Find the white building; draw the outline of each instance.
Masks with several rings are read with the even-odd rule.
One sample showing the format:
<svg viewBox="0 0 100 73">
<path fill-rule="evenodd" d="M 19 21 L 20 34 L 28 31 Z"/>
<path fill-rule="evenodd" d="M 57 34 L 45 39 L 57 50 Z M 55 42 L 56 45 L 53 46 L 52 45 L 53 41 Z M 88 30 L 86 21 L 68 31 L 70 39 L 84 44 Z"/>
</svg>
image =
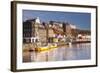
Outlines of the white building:
<svg viewBox="0 0 100 73">
<path fill-rule="evenodd" d="M 40 20 L 38 16 L 35 21 L 35 23 L 36 23 L 40 24 Z"/>
<path fill-rule="evenodd" d="M 72 29 L 76 29 L 76 26 L 72 24 L 69 24 L 69 25 Z"/>
</svg>

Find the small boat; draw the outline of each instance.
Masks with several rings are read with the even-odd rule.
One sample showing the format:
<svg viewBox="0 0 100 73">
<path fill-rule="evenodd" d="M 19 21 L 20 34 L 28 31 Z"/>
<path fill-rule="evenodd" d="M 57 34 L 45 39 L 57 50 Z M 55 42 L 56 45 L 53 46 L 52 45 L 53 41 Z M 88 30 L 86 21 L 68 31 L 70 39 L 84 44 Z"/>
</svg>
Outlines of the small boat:
<svg viewBox="0 0 100 73">
<path fill-rule="evenodd" d="M 46 47 L 39 47 L 35 49 L 38 51 L 44 51 L 49 49 L 48 46 L 44 46 Z"/>
<path fill-rule="evenodd" d="M 57 48 L 57 45 L 52 45 L 48 47 L 51 49 L 56 48 Z"/>
<path fill-rule="evenodd" d="M 36 48 L 36 51 L 44 51 L 52 49 L 57 48 L 57 45 L 50 45 L 52 46 L 48 46 L 40 47 Z"/>
</svg>

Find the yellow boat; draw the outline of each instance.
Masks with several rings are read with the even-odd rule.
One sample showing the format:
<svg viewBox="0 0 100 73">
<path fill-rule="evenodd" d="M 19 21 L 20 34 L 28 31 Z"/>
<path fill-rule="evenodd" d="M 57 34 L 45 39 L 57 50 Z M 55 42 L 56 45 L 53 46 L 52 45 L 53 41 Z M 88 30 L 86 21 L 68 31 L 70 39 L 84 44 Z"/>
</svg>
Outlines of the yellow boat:
<svg viewBox="0 0 100 73">
<path fill-rule="evenodd" d="M 41 47 L 36 48 L 37 51 L 44 51 L 52 49 L 57 48 L 57 45 L 53 45 L 49 46 Z"/>
</svg>

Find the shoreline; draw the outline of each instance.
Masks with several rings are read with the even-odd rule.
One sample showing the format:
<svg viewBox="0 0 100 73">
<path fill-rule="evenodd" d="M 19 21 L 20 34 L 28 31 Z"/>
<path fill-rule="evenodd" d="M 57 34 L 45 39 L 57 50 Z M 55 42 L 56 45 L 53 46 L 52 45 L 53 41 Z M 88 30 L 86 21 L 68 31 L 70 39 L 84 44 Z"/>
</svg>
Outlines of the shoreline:
<svg viewBox="0 0 100 73">
<path fill-rule="evenodd" d="M 32 52 L 37 50 L 33 47 L 29 48 L 31 47 L 27 48 L 25 48 L 24 47 L 23 52 L 29 52 L 27 51 Z M 70 45 L 76 44 L 89 43 L 91 43 L 91 41 L 79 41 L 75 42 L 71 42 L 73 43 Z M 62 42 L 58 44 L 57 43 L 57 47 L 68 46 L 70 46 L 69 43 L 66 43 Z M 28 44 L 27 43 L 27 45 L 28 45 Z M 32 44 L 31 43 L 31 45 L 32 45 Z"/>
</svg>

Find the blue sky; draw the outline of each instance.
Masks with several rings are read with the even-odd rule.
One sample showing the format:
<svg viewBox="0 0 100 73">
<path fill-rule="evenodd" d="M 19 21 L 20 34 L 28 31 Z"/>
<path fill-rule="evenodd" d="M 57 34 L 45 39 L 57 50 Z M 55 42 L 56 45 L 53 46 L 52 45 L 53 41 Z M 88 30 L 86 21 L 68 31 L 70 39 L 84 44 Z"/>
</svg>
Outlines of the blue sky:
<svg viewBox="0 0 100 73">
<path fill-rule="evenodd" d="M 82 13 L 77 12 L 79 13 L 75 12 L 62 12 L 58 11 L 60 12 L 56 11 L 44 11 L 30 10 L 23 10 L 23 21 L 34 18 L 39 17 L 42 23 L 43 22 L 48 22 L 52 20 L 55 21 L 68 22 L 77 26 L 77 28 L 86 29 L 86 30 L 90 30 L 91 26 L 91 14 L 89 13 L 84 13 L 80 12 Z"/>
</svg>

